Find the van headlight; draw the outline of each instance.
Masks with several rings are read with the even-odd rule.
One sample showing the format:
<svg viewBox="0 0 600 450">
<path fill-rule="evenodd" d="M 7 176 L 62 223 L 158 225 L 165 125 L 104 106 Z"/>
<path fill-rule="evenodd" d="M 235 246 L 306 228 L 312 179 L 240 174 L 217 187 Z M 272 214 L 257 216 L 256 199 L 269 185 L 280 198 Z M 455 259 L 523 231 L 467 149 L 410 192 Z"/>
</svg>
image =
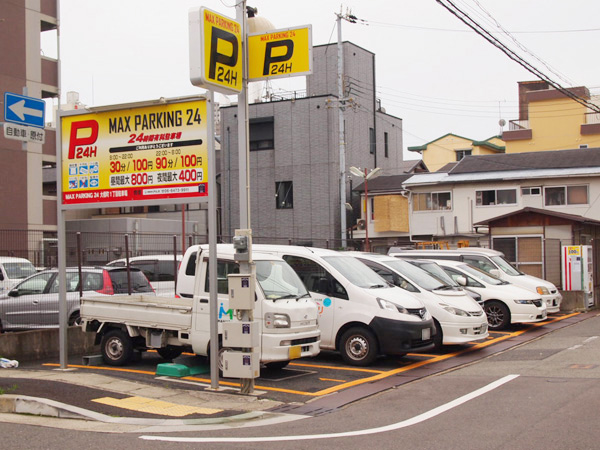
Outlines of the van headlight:
<svg viewBox="0 0 600 450">
<path fill-rule="evenodd" d="M 550 293 L 550 292 L 547 287 L 543 286 L 539 286 L 535 288 L 537 289 L 536 290 L 539 295 L 549 295 Z"/>
<path fill-rule="evenodd" d="M 269 329 L 276 328 L 290 328 L 290 319 L 289 315 L 281 313 L 266 313 L 264 319 L 265 327 Z"/>
<path fill-rule="evenodd" d="M 515 303 L 520 304 L 534 304 L 534 301 L 532 300 L 514 300 Z"/>
<path fill-rule="evenodd" d="M 471 315 L 467 312 L 461 309 L 449 306 L 445 306 L 442 308 L 451 314 L 459 316 L 468 317 Z"/>
<path fill-rule="evenodd" d="M 408 310 L 405 308 L 401 306 L 381 298 L 377 298 L 380 307 L 385 310 L 396 311 L 397 311 L 404 314 L 408 314 Z"/>
</svg>

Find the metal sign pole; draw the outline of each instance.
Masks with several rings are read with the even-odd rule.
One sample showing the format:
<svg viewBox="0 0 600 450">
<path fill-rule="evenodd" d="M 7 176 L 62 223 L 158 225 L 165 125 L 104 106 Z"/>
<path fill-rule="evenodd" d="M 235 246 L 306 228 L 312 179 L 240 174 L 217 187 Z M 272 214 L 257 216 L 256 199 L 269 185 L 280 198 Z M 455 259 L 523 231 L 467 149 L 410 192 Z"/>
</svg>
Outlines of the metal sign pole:
<svg viewBox="0 0 600 450">
<path fill-rule="evenodd" d="M 209 249 L 209 283 L 210 343 L 210 351 L 211 389 L 218 389 L 219 384 L 218 361 L 219 357 L 217 291 L 217 247 L 216 243 L 217 239 L 216 230 L 216 184 L 215 175 L 216 171 L 214 133 L 214 92 L 209 89 L 207 103 L 207 132 L 208 166 L 209 177 L 208 184 L 208 227 Z M 197 265 L 201 262 L 197 260 Z"/>
</svg>

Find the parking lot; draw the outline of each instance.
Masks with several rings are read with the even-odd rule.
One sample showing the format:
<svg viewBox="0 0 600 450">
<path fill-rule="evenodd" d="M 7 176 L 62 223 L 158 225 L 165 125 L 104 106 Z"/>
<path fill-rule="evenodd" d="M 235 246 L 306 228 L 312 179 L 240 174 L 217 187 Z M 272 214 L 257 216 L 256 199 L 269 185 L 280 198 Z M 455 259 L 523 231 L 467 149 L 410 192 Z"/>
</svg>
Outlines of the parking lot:
<svg viewBox="0 0 600 450">
<path fill-rule="evenodd" d="M 504 332 L 491 332 L 486 340 L 462 346 L 445 346 L 441 352 L 411 353 L 401 358 L 393 357 L 381 357 L 370 367 L 347 366 L 336 352 L 323 351 L 317 357 L 294 360 L 286 368 L 278 370 L 261 369 L 261 376 L 255 380 L 255 389 L 253 395 L 296 405 L 312 404 L 317 399 L 337 407 L 382 390 L 397 386 L 416 379 L 464 365 L 534 339 L 553 330 L 580 320 L 579 313 L 551 315 L 546 321 L 527 325 L 514 325 Z M 81 357 L 71 357 L 69 367 L 105 373 L 131 380 L 142 380 L 147 383 L 187 385 L 190 389 L 204 389 L 210 386 L 210 370 L 206 359 L 188 354 L 179 357 L 174 362 L 203 368 L 203 374 L 178 378 L 157 375 L 157 365 L 165 362 L 156 352 L 145 352 L 140 359 L 125 367 L 114 367 L 97 364 L 98 358 L 87 358 L 88 364 L 82 364 Z M 219 383 L 220 388 L 235 391 L 239 389 L 239 380 L 221 379 Z M 59 365 L 54 362 L 46 362 L 42 367 L 53 368 Z"/>
</svg>

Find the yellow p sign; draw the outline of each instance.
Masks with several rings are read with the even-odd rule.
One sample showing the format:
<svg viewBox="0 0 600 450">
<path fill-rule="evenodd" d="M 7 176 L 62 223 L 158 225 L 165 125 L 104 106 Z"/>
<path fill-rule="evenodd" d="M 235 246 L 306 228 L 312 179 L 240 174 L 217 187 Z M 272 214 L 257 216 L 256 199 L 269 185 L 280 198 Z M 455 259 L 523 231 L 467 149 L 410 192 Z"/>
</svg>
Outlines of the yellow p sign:
<svg viewBox="0 0 600 450">
<path fill-rule="evenodd" d="M 249 65 L 248 66 L 249 80 L 253 81 L 261 79 L 306 75 L 312 73 L 312 29 L 310 24 L 306 26 L 277 30 L 264 34 L 257 34 L 249 35 L 248 42 Z"/>
<path fill-rule="evenodd" d="M 221 15 L 207 8 L 202 7 L 190 10 L 189 15 L 190 39 L 190 79 L 193 85 L 228 94 L 240 93 L 242 85 L 241 25 L 237 21 Z"/>
</svg>

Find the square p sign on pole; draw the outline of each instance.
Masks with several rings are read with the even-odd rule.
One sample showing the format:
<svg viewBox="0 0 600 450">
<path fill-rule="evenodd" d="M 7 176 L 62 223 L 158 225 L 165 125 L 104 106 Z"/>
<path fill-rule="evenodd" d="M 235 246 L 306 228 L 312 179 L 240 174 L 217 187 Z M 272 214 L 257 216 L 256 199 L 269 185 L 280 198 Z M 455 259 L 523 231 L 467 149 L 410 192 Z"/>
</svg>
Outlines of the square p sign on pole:
<svg viewBox="0 0 600 450">
<path fill-rule="evenodd" d="M 225 94 L 239 94 L 242 89 L 242 25 L 238 22 L 204 7 L 193 8 L 189 11 L 190 69 L 190 80 L 193 85 Z"/>
</svg>

